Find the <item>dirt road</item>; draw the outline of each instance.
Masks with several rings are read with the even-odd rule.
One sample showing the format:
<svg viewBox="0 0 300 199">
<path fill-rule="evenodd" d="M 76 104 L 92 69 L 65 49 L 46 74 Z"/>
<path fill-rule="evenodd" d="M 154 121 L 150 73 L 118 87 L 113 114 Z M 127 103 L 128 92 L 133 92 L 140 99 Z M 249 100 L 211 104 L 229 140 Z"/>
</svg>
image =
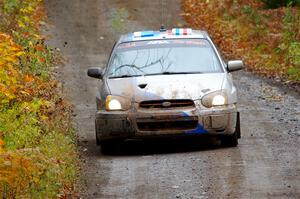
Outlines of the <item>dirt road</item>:
<svg viewBox="0 0 300 199">
<path fill-rule="evenodd" d="M 60 77 L 63 83 L 63 91 L 75 106 L 75 112 L 74 119 L 76 123 L 80 142 L 80 150 L 84 157 L 85 166 L 84 171 L 84 187 L 81 193 L 82 198 L 230 198 L 300 198 L 300 103 L 299 96 L 288 95 L 289 91 L 282 88 L 275 87 L 258 78 L 244 72 L 234 74 L 239 89 L 242 137 L 238 148 L 221 148 L 216 142 L 209 140 L 161 140 L 154 142 L 141 142 L 127 143 L 122 146 L 122 151 L 119 155 L 107 156 L 101 155 L 100 148 L 95 145 L 94 127 L 95 97 L 97 80 L 90 79 L 86 75 L 86 71 L 89 66 L 104 66 L 109 53 L 115 39 L 123 32 L 145 29 L 158 29 L 161 22 L 160 8 L 161 0 L 146 1 L 138 0 L 123 1 L 119 0 L 46 0 L 49 17 L 51 24 L 49 32 L 54 36 L 49 42 L 52 46 L 59 48 L 69 61 L 59 72 Z M 168 13 L 166 25 L 170 27 L 180 25 L 180 6 L 178 0 L 168 0 Z"/>
</svg>

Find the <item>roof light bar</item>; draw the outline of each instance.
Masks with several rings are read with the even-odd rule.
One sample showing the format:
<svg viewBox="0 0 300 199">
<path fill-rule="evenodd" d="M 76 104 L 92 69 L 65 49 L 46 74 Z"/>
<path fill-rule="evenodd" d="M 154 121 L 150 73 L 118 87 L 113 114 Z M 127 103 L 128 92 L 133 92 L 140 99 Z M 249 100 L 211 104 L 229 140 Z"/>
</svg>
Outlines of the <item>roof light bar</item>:
<svg viewBox="0 0 300 199">
<path fill-rule="evenodd" d="M 149 37 L 154 36 L 154 31 L 143 31 L 139 32 L 134 32 L 134 37 Z"/>
<path fill-rule="evenodd" d="M 192 33 L 192 29 L 188 28 L 176 28 L 172 29 L 172 34 L 175 35 L 191 35 Z"/>
<path fill-rule="evenodd" d="M 167 34 L 168 35 L 191 35 L 192 33 L 192 29 L 188 28 L 174 28 L 174 29 L 166 31 Z M 141 31 L 137 32 L 134 32 L 133 34 L 135 38 L 148 37 L 158 36 L 159 35 L 164 33 L 165 31 L 162 31 L 159 33 L 152 31 Z"/>
</svg>

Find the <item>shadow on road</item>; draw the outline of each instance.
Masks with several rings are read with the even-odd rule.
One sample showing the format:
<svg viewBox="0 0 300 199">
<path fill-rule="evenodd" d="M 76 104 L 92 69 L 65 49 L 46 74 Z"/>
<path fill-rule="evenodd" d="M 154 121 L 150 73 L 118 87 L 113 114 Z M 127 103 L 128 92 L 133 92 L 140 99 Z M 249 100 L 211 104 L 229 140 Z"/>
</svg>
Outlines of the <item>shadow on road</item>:
<svg viewBox="0 0 300 199">
<path fill-rule="evenodd" d="M 87 148 L 89 152 L 87 155 L 92 157 L 93 156 L 102 156 L 100 155 L 109 156 L 132 156 L 149 155 L 164 154 L 181 153 L 212 150 L 223 148 L 219 141 L 217 139 L 205 137 L 206 138 L 199 138 L 169 138 L 145 140 L 131 140 L 120 142 L 117 147 L 112 150 L 108 153 L 102 154 L 101 151 L 101 147 L 95 145 L 93 140 L 89 141 L 88 144 L 84 144 Z"/>
</svg>

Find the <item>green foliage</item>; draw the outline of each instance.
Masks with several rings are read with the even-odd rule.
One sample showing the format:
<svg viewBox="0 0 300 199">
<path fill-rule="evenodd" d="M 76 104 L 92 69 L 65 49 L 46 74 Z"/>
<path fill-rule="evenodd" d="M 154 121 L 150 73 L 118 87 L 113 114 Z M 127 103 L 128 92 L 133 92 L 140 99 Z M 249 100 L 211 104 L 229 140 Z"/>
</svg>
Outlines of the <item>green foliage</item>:
<svg viewBox="0 0 300 199">
<path fill-rule="evenodd" d="M 265 5 L 268 8 L 272 8 L 272 9 L 280 7 L 285 6 L 293 5 L 300 6 L 300 0 L 261 0 Z"/>
<path fill-rule="evenodd" d="M 300 81 L 300 42 L 292 42 L 288 50 L 289 58 L 290 63 L 292 64 L 290 68 L 288 69 L 288 73 L 292 79 L 297 80 L 295 81 Z"/>
<path fill-rule="evenodd" d="M 17 9 L 20 4 L 20 0 L 5 0 L 3 6 L 4 11 L 7 13 L 11 13 L 16 10 L 17 10 Z"/>
<path fill-rule="evenodd" d="M 289 68 L 288 71 L 288 73 L 291 77 L 297 81 L 300 81 L 300 69 L 298 68 Z"/>
<path fill-rule="evenodd" d="M 64 195 L 72 190 L 75 179 L 78 172 L 77 165 L 77 156 L 74 142 L 75 138 L 73 129 L 59 128 L 60 124 L 64 119 L 55 122 L 59 127 L 50 125 L 51 119 L 44 115 L 44 108 L 51 109 L 51 104 L 47 101 L 37 98 L 32 101 L 28 102 L 15 103 L 12 107 L 8 105 L 1 107 L 0 112 L 0 198 L 4 197 L 3 193 L 10 198 L 57 198 L 59 194 Z"/>
<path fill-rule="evenodd" d="M 36 100 L 30 103 L 25 102 L 21 104 L 16 104 L 12 107 L 0 111 L 0 130 L 4 135 L 4 140 L 6 144 L 6 149 L 11 150 L 26 148 L 31 148 L 37 145 L 39 141 L 41 135 L 42 129 L 39 125 L 38 115 L 37 112 L 42 102 L 36 99 Z"/>
<path fill-rule="evenodd" d="M 40 136 L 39 144 L 35 144 L 35 148 L 26 148 L 7 152 L 0 157 L 0 198 L 58 198 L 65 195 L 71 190 L 78 171 L 77 168 L 76 155 L 73 140 L 73 138 L 65 135 L 65 133 L 53 132 L 44 132 L 44 135 Z"/>
<path fill-rule="evenodd" d="M 0 0 L 0 89 L 0 198 L 58 198 L 65 197 L 72 191 L 77 172 L 77 157 L 75 145 L 75 138 L 70 121 L 70 106 L 56 94 L 56 89 L 57 82 L 51 78 L 49 69 L 54 63 L 54 55 L 52 49 L 44 45 L 44 38 L 39 35 L 39 24 L 44 17 L 42 0 Z"/>
<path fill-rule="evenodd" d="M 292 42 L 288 50 L 289 54 L 289 58 L 291 63 L 296 67 L 294 68 L 300 69 L 300 42 L 294 41 L 296 42 Z"/>
<path fill-rule="evenodd" d="M 249 18 L 250 22 L 256 25 L 259 25 L 260 24 L 262 20 L 261 16 L 257 11 L 257 10 L 252 8 L 251 6 L 247 5 L 246 5 L 242 7 L 242 12 L 247 15 L 248 15 L 248 20 Z"/>
<path fill-rule="evenodd" d="M 111 22 L 113 29 L 117 32 L 122 32 L 124 28 L 125 18 L 129 17 L 128 16 L 128 12 L 125 8 L 121 8 L 121 9 L 114 10 L 116 11 L 114 12 L 112 17 Z"/>
</svg>

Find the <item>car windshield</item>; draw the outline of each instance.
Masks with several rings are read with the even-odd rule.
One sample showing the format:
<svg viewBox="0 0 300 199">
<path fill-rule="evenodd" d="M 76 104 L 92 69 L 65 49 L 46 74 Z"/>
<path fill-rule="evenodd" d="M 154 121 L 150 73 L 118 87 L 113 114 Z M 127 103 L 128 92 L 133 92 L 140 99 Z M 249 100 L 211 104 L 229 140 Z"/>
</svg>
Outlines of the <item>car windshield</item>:
<svg viewBox="0 0 300 199">
<path fill-rule="evenodd" d="M 118 46 L 111 59 L 108 71 L 108 78 L 127 77 L 149 75 L 172 74 L 206 73 L 215 73 L 224 72 L 217 57 L 213 49 L 208 41 L 204 39 L 176 39 L 172 40 L 162 40 L 142 41 L 123 43 Z"/>
</svg>

